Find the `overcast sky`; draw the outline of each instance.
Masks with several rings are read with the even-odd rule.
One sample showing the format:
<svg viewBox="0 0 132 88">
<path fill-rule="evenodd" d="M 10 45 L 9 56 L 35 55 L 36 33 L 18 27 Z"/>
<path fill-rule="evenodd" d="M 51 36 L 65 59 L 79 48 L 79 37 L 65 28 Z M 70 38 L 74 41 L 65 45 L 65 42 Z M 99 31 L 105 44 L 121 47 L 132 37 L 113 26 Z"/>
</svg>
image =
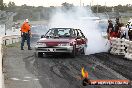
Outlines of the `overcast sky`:
<svg viewBox="0 0 132 88">
<path fill-rule="evenodd" d="M 81 3 L 84 3 L 84 5 L 90 5 L 90 3 L 93 3 L 95 6 L 97 3 L 101 5 L 105 5 L 105 2 L 107 6 L 113 6 L 121 4 L 121 5 L 132 4 L 132 0 L 9 0 L 4 0 L 4 3 L 9 3 L 7 2 L 12 1 L 16 3 L 16 5 L 21 5 L 26 4 L 32 6 L 46 6 L 44 7 L 53 6 L 62 6 L 60 5 L 64 2 L 67 2 L 75 5 L 78 6 L 80 5 L 80 2 L 81 1 Z"/>
</svg>

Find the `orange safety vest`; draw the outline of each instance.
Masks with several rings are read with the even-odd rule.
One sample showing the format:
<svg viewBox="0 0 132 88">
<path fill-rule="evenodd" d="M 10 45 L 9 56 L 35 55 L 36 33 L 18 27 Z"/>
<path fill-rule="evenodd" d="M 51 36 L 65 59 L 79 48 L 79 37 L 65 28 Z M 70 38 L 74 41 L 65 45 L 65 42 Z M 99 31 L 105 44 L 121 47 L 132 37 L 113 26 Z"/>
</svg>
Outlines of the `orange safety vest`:
<svg viewBox="0 0 132 88">
<path fill-rule="evenodd" d="M 25 21 L 21 27 L 21 30 L 19 31 L 24 32 L 26 33 L 30 31 L 30 25 L 26 22 Z"/>
</svg>

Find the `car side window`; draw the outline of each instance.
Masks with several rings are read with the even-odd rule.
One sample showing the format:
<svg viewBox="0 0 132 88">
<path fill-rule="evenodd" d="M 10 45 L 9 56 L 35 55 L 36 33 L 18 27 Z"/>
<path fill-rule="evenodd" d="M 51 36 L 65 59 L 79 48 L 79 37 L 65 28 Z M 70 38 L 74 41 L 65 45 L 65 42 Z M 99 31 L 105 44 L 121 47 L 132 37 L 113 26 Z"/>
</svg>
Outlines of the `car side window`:
<svg viewBox="0 0 132 88">
<path fill-rule="evenodd" d="M 74 35 L 77 36 L 78 36 L 78 33 L 76 29 L 74 31 Z"/>
<path fill-rule="evenodd" d="M 79 29 L 76 31 L 78 32 L 78 36 L 81 37 L 83 36 Z"/>
<path fill-rule="evenodd" d="M 81 37 L 85 38 L 85 36 L 84 35 L 80 29 L 78 29 L 78 36 Z"/>
</svg>

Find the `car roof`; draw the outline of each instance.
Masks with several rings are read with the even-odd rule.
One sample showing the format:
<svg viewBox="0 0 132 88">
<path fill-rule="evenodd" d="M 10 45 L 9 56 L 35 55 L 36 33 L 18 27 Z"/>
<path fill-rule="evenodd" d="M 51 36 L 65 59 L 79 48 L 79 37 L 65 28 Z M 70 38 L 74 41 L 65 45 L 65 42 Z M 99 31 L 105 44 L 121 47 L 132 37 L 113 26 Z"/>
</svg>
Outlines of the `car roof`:
<svg viewBox="0 0 132 88">
<path fill-rule="evenodd" d="M 53 29 L 73 29 L 74 31 L 74 28 L 50 28 Z"/>
</svg>

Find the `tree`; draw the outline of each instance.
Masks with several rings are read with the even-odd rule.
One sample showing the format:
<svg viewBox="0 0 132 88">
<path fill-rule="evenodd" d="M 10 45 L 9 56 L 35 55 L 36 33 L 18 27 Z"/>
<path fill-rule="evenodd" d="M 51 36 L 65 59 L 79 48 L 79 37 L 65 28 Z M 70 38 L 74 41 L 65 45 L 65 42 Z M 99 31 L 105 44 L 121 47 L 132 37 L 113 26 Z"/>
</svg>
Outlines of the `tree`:
<svg viewBox="0 0 132 88">
<path fill-rule="evenodd" d="M 74 8 L 74 5 L 72 4 L 70 4 L 66 2 L 64 3 L 62 3 L 62 5 L 63 9 L 68 10 L 72 9 L 73 6 Z"/>
<path fill-rule="evenodd" d="M 3 0 L 0 0 L 0 10 L 3 10 L 4 8 L 3 4 Z"/>
</svg>

